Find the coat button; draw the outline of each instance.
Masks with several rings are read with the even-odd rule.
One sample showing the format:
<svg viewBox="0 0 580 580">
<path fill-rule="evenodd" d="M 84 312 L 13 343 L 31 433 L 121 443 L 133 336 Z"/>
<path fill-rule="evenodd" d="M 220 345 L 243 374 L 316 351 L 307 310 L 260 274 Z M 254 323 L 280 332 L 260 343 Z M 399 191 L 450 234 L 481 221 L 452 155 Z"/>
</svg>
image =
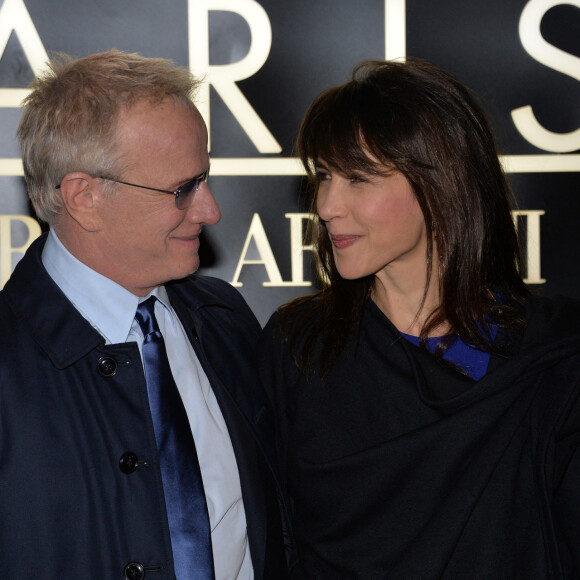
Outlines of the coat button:
<svg viewBox="0 0 580 580">
<path fill-rule="evenodd" d="M 120 458 L 119 463 L 119 467 L 121 471 L 125 474 L 131 474 L 137 469 L 138 465 L 138 457 L 135 453 L 131 452 L 125 452 Z"/>
<path fill-rule="evenodd" d="M 115 375 L 118 369 L 118 365 L 115 359 L 108 357 L 101 357 L 97 363 L 97 369 L 100 375 L 105 377 L 109 377 Z"/>
<path fill-rule="evenodd" d="M 127 580 L 143 580 L 146 574 L 144 566 L 140 563 L 136 562 L 130 562 L 125 566 L 124 571 L 124 578 Z"/>
</svg>

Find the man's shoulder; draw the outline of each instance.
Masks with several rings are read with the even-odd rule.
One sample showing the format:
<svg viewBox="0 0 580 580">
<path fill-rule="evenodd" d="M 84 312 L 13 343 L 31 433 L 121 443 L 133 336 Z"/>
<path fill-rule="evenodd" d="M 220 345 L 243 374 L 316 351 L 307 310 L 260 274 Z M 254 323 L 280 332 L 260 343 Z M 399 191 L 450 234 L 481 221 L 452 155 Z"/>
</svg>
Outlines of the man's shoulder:
<svg viewBox="0 0 580 580">
<path fill-rule="evenodd" d="M 192 285 L 197 291 L 206 293 L 215 297 L 245 301 L 239 291 L 229 283 L 219 278 L 196 274 L 185 279 L 185 283 Z"/>
<path fill-rule="evenodd" d="M 10 300 L 6 290 L 0 290 L 0 319 L 3 331 L 0 335 L 6 337 L 6 335 L 11 333 L 20 326 L 22 322 L 20 313 L 16 310 Z"/>
<path fill-rule="evenodd" d="M 166 284 L 167 290 L 171 299 L 177 298 L 181 303 L 202 318 L 220 319 L 241 322 L 252 328 L 260 328 L 258 321 L 244 298 L 239 291 L 226 281 L 209 276 L 193 275 L 193 276 Z"/>
<path fill-rule="evenodd" d="M 247 306 L 246 302 L 237 289 L 227 282 L 216 277 L 197 275 L 193 275 L 183 279 L 169 282 L 166 286 L 169 292 L 174 292 L 192 306 L 196 308 L 214 305 L 219 306 L 223 306 L 232 308 L 241 305 Z"/>
</svg>

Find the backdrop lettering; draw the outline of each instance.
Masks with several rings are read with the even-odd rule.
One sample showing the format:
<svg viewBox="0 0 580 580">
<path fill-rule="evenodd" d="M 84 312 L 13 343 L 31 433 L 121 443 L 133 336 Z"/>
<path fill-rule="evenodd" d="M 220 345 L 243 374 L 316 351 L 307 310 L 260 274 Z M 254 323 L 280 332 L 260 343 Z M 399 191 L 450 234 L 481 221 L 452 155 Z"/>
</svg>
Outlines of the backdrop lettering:
<svg viewBox="0 0 580 580">
<path fill-rule="evenodd" d="M 298 198 L 303 186 L 302 169 L 294 156 L 293 143 L 302 116 L 314 96 L 328 87 L 346 81 L 354 64 L 367 59 L 421 57 L 447 69 L 476 91 L 494 126 L 501 149 L 501 160 L 509 174 L 517 202 L 513 216 L 526 256 L 523 275 L 535 293 L 580 295 L 580 274 L 575 262 L 580 239 L 575 216 L 579 213 L 578 176 L 580 169 L 580 0 L 481 1 L 445 0 L 435 3 L 424 0 L 300 0 L 284 3 L 273 0 L 134 0 L 81 3 L 71 0 L 0 0 L 0 286 L 4 285 L 21 256 L 41 230 L 28 205 L 15 133 L 27 85 L 44 67 L 49 54 L 60 51 L 79 57 L 113 47 L 150 56 L 170 58 L 205 80 L 195 100 L 210 129 L 212 172 L 210 185 L 222 209 L 223 220 L 204 234 L 201 272 L 226 279 L 239 288 L 263 323 L 278 304 L 314 289 L 310 247 L 303 240 L 309 217 Z"/>
</svg>

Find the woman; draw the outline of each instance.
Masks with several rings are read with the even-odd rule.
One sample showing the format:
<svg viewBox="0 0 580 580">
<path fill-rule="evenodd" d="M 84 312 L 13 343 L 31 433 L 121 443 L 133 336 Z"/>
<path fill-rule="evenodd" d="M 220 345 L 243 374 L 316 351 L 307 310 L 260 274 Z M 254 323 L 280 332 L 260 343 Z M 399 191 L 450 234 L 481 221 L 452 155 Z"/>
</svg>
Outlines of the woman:
<svg viewBox="0 0 580 580">
<path fill-rule="evenodd" d="M 272 398 L 281 430 L 280 459 L 294 508 L 294 531 L 304 576 L 317 579 L 552 578 L 580 577 L 580 305 L 565 298 L 551 301 L 529 296 L 519 273 L 518 243 L 510 213 L 509 187 L 500 166 L 494 140 L 483 112 L 465 87 L 444 71 L 422 62 L 372 62 L 359 66 L 350 82 L 320 94 L 305 116 L 298 139 L 298 151 L 313 186 L 314 240 L 323 290 L 282 307 L 267 324 L 261 343 L 261 376 Z"/>
</svg>

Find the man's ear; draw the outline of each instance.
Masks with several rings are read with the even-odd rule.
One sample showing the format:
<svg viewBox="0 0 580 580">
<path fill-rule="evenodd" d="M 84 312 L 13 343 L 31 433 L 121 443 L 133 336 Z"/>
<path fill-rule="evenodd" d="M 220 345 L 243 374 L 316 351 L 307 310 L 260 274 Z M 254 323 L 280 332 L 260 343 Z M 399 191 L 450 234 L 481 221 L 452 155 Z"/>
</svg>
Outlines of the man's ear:
<svg viewBox="0 0 580 580">
<path fill-rule="evenodd" d="M 96 199 L 100 192 L 98 181 L 89 175 L 83 172 L 73 172 L 68 174 L 62 179 L 59 189 L 67 214 L 83 229 L 89 231 L 98 231 L 98 215 L 96 211 Z"/>
</svg>

